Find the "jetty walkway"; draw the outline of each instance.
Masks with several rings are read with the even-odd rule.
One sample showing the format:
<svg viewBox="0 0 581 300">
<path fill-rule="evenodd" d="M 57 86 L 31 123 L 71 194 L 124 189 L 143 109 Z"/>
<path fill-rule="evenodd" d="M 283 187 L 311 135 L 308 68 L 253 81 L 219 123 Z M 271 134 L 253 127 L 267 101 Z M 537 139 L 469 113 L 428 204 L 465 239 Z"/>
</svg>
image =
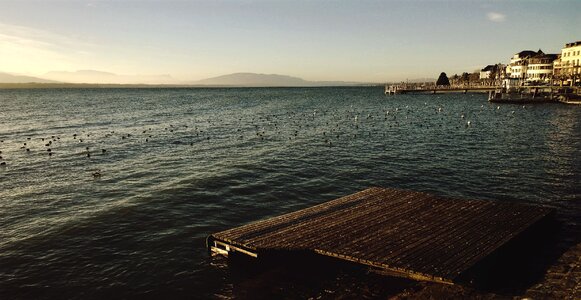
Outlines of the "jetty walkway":
<svg viewBox="0 0 581 300">
<path fill-rule="evenodd" d="M 474 86 L 430 86 L 400 85 L 386 85 L 384 93 L 387 95 L 403 94 L 420 93 L 427 93 L 431 94 L 442 93 L 487 93 L 494 90 L 499 87 L 489 85 L 487 86 L 476 85 Z"/>
<path fill-rule="evenodd" d="M 489 102 L 523 104 L 528 103 L 560 103 L 577 105 L 581 105 L 581 88 L 577 87 L 549 86 L 545 85 L 537 86 L 518 86 L 507 88 L 491 85 L 442 86 L 409 84 L 402 84 L 398 85 L 385 85 L 385 89 L 384 93 L 387 95 L 406 94 L 428 94 L 451 93 L 488 93 L 488 98 Z"/>
<path fill-rule="evenodd" d="M 297 254 L 307 252 L 361 264 L 388 275 L 449 284 L 455 284 L 463 273 L 532 226 L 550 215 L 551 209 L 509 202 L 454 199 L 444 198 L 425 193 L 394 189 L 370 188 L 360 192 L 294 212 L 212 234 L 207 239 L 207 247 L 212 254 L 227 256 L 231 253 L 238 253 L 258 259 L 277 253 Z"/>
</svg>

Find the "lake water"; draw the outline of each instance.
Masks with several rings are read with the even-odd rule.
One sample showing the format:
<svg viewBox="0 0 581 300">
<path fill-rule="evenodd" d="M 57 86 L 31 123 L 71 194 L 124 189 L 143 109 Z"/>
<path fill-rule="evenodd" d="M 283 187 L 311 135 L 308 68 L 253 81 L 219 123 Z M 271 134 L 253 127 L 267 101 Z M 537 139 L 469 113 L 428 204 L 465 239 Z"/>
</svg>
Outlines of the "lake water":
<svg viewBox="0 0 581 300">
<path fill-rule="evenodd" d="M 484 95 L 401 95 L 385 97 L 381 87 L 355 88 L 139 89 L 61 89 L 0 90 L 0 161 L 7 164 L 0 167 L 0 297 L 5 299 L 82 298 L 126 298 L 161 297 L 176 298 L 333 297 L 340 295 L 374 294 L 365 275 L 340 272 L 319 281 L 290 279 L 282 275 L 235 275 L 224 261 L 209 260 L 204 241 L 208 234 L 320 203 L 373 186 L 418 190 L 448 197 L 517 201 L 555 208 L 563 226 L 561 244 L 577 239 L 581 209 L 581 108 L 557 104 L 521 105 L 490 105 Z"/>
</svg>

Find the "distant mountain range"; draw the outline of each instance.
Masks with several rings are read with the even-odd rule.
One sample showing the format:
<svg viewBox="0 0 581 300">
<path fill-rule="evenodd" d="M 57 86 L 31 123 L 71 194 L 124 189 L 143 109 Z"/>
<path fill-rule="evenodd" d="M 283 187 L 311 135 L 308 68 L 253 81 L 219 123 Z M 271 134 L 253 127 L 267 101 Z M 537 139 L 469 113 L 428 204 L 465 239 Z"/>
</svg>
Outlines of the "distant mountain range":
<svg viewBox="0 0 581 300">
<path fill-rule="evenodd" d="M 16 75 L 5 73 L 0 73 L 0 83 L 59 83 L 56 81 L 50 80 L 29 76 Z"/>
<path fill-rule="evenodd" d="M 108 72 L 92 70 L 79 70 L 74 72 L 62 71 L 51 71 L 42 76 L 44 78 L 70 83 L 88 83 L 111 84 L 173 84 L 180 83 L 169 75 L 120 75 Z"/>
<path fill-rule="evenodd" d="M 243 73 L 235 73 L 206 79 L 190 83 L 193 85 L 214 86 L 254 87 L 297 87 L 320 86 L 338 86 L 361 85 L 365 83 L 355 82 L 333 81 L 309 81 L 299 78 L 285 75 L 271 74 Z"/>
<path fill-rule="evenodd" d="M 0 73 L 0 83 L 8 83 L 12 84 L 27 83 L 80 84 L 146 85 L 168 85 L 191 86 L 234 87 L 305 87 L 328 86 L 347 86 L 370 85 L 373 83 L 334 81 L 308 81 L 301 78 L 284 75 L 272 74 L 242 73 L 236 73 L 190 82 L 179 81 L 168 75 L 120 75 L 108 72 L 92 70 L 80 70 L 75 72 L 65 71 L 51 71 L 41 76 L 37 77 L 16 75 L 7 73 Z"/>
<path fill-rule="evenodd" d="M 66 83 L 79 84 L 83 83 L 94 84 L 153 84 L 157 85 L 170 84 L 180 84 L 180 82 L 168 75 L 120 75 L 112 73 L 92 70 L 80 70 L 75 72 L 61 71 L 51 71 L 39 77 L 17 75 L 6 73 L 0 73 L 0 83 Z"/>
</svg>

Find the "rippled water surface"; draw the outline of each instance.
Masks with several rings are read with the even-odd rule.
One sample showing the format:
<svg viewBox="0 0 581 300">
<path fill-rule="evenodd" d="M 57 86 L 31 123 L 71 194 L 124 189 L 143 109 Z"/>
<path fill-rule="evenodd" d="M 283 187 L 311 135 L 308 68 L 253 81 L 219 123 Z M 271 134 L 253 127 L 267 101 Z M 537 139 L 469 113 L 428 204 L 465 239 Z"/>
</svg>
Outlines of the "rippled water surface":
<svg viewBox="0 0 581 300">
<path fill-rule="evenodd" d="M 238 278 L 225 263 L 208 259 L 204 239 L 210 233 L 310 206 L 372 186 L 412 189 L 450 197 L 521 201 L 555 208 L 566 229 L 562 239 L 574 239 L 577 234 L 581 194 L 581 108 L 556 104 L 528 105 L 490 105 L 484 95 L 399 95 L 385 98 L 380 88 L 274 88 L 270 89 L 94 89 L 0 90 L 0 161 L 7 164 L 0 167 L 0 294 L 16 298 L 131 298 L 169 296 L 174 298 L 243 297 L 266 294 L 261 290 L 268 285 L 277 290 L 266 295 L 292 295 L 303 298 L 334 295 L 357 290 L 362 279 L 350 274 L 308 282 L 280 280 L 274 284 L 264 277 Z"/>
</svg>

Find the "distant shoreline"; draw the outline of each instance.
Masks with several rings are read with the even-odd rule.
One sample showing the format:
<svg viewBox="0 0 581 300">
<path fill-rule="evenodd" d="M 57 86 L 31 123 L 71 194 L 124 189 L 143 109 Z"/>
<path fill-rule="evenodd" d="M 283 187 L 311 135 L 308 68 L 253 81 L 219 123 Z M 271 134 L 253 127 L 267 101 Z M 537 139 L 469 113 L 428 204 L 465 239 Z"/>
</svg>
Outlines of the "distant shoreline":
<svg viewBox="0 0 581 300">
<path fill-rule="evenodd" d="M 169 89 L 178 88 L 318 88 L 341 87 L 382 87 L 385 85 L 380 83 L 374 84 L 344 85 L 329 85 L 289 86 L 260 86 L 262 85 L 250 86 L 222 85 L 185 85 L 163 84 L 155 85 L 157 84 L 102 84 L 80 83 L 81 84 L 73 83 L 0 83 L 0 89 L 80 89 L 95 88 L 93 89 L 103 88 L 112 89 L 116 88 L 123 89 L 129 89 L 133 88 L 137 89 L 142 88 L 165 88 Z"/>
</svg>

